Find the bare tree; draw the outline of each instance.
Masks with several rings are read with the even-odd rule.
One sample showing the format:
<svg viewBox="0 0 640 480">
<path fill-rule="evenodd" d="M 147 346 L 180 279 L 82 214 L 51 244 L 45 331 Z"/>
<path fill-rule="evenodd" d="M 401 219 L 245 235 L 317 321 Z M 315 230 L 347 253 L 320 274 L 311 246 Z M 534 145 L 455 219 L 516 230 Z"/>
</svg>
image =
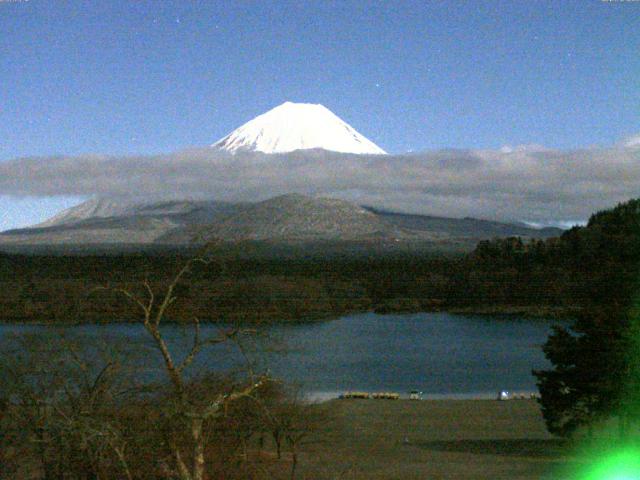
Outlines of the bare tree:
<svg viewBox="0 0 640 480">
<path fill-rule="evenodd" d="M 298 389 L 287 388 L 280 384 L 271 384 L 271 391 L 267 395 L 257 398 L 256 402 L 260 405 L 263 418 L 261 422 L 263 428 L 268 431 L 274 443 L 278 460 L 282 458 L 283 449 L 287 449 L 291 456 L 291 466 L 289 476 L 291 480 L 295 479 L 299 458 L 299 448 L 320 425 L 328 421 L 326 413 L 315 405 L 308 403 Z"/>
<path fill-rule="evenodd" d="M 67 336 L 57 330 L 24 335 L 8 349 L 2 345 L 4 362 L 0 366 L 0 418 L 1 447 L 10 443 L 12 451 L 3 451 L 0 460 L 11 465 L 3 465 L 1 478 L 40 478 L 44 480 L 156 479 L 203 480 L 216 476 L 226 478 L 295 478 L 298 461 L 298 447 L 306 436 L 310 424 L 299 399 L 285 396 L 283 385 L 264 375 L 255 375 L 246 342 L 259 332 L 244 325 L 221 326 L 208 335 L 197 317 L 183 321 L 190 335 L 188 346 L 174 344 L 166 324 L 189 311 L 178 300 L 188 275 L 213 261 L 205 252 L 185 263 L 163 285 L 145 280 L 133 286 L 119 289 L 101 288 L 126 296 L 136 308 L 145 336 L 159 353 L 163 379 L 158 385 L 136 371 L 135 347 L 128 343 L 111 352 L 112 341 L 100 341 L 95 338 Z M 241 376 L 231 375 L 226 359 L 198 377 L 192 372 L 207 349 L 226 348 L 226 343 L 237 350 L 232 354 L 245 374 Z M 278 454 L 291 451 L 292 464 L 290 476 L 286 461 L 276 460 L 259 440 L 269 431 L 277 437 Z M 4 432 L 17 432 L 18 438 L 11 438 Z"/>
<path fill-rule="evenodd" d="M 114 414 L 120 409 L 116 398 L 123 392 L 122 363 L 114 356 L 104 362 L 95 355 L 87 355 L 76 341 L 66 337 L 60 332 L 49 332 L 49 335 L 22 335 L 2 345 L 5 360 L 2 365 L 0 389 L 7 400 L 8 417 L 4 423 L 8 430 L 21 433 L 19 438 L 14 435 L 13 447 L 23 449 L 21 469 L 24 475 L 25 465 L 40 471 L 44 479 L 71 478 L 106 478 L 107 472 L 131 480 L 132 476 L 122 446 L 123 435 Z"/>
<path fill-rule="evenodd" d="M 224 392 L 214 393 L 210 396 L 195 398 L 190 394 L 189 383 L 185 373 L 196 357 L 205 348 L 227 342 L 239 342 L 239 337 L 250 332 L 239 327 L 221 329 L 214 337 L 202 338 L 199 318 L 192 318 L 190 322 L 193 329 L 191 348 L 180 362 L 163 335 L 161 327 L 170 308 L 177 300 L 176 290 L 182 280 L 199 264 L 210 264 L 210 259 L 205 255 L 209 248 L 201 254 L 187 261 L 171 280 L 162 293 L 157 294 L 147 279 L 142 284 L 144 294 L 139 294 L 127 289 L 116 289 L 138 306 L 141 313 L 141 323 L 162 356 L 164 368 L 170 382 L 174 404 L 174 414 L 186 431 L 190 441 L 188 446 L 169 440 L 175 466 L 175 474 L 182 480 L 203 480 L 205 476 L 205 465 L 206 437 L 204 433 L 205 423 L 223 416 L 228 405 L 242 398 L 251 397 L 267 380 L 266 376 L 256 376 L 251 374 L 249 380 L 243 384 L 239 384 Z"/>
</svg>

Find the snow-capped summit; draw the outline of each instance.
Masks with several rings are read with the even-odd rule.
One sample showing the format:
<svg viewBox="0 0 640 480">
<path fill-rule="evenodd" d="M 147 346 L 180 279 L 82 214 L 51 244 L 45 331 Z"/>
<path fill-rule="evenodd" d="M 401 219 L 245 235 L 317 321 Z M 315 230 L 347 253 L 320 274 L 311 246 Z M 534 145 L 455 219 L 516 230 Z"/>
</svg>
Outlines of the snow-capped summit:
<svg viewBox="0 0 640 480">
<path fill-rule="evenodd" d="M 322 149 L 338 152 L 360 154 L 385 154 L 386 152 L 358 132 L 324 106 L 319 104 L 286 102 L 246 123 L 211 146 L 234 153 L 238 151 L 254 151 L 266 153 L 283 153 L 303 149 Z"/>
<path fill-rule="evenodd" d="M 640 148 L 640 134 L 636 134 L 636 135 L 626 138 L 624 142 L 623 141 L 623 146 L 627 148 Z"/>
<path fill-rule="evenodd" d="M 499 149 L 500 153 L 508 154 L 515 153 L 521 153 L 542 152 L 547 151 L 550 149 L 540 144 L 522 144 L 514 146 L 508 145 L 504 145 Z"/>
</svg>

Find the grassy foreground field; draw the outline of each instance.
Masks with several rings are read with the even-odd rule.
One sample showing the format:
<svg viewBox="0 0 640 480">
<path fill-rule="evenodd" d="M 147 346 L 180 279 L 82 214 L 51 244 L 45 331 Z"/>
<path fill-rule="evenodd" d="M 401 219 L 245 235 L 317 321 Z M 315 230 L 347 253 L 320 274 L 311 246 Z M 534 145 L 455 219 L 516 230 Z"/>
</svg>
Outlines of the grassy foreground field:
<svg viewBox="0 0 640 480">
<path fill-rule="evenodd" d="M 487 400 L 435 400 L 431 401 L 387 400 L 335 400 L 319 406 L 329 411 L 332 418 L 322 435 L 323 440 L 315 442 L 312 437 L 304 447 L 299 478 L 388 479 L 523 479 L 560 478 L 553 474 L 571 461 L 566 444 L 546 432 L 538 404 L 532 400 L 515 400 L 503 402 Z"/>
</svg>

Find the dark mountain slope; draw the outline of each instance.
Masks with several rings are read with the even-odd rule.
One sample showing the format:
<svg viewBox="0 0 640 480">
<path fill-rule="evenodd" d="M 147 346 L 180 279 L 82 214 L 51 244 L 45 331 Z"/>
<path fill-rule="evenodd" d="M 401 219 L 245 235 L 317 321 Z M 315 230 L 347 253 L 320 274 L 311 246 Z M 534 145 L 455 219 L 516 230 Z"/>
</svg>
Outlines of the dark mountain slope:
<svg viewBox="0 0 640 480">
<path fill-rule="evenodd" d="M 561 233 L 558 229 L 539 230 L 525 226 L 467 218 L 457 219 L 396 213 L 361 206 L 342 200 L 310 197 L 297 194 L 287 194 L 256 203 L 230 203 L 210 201 L 179 200 L 146 202 L 142 201 L 91 200 L 60 214 L 48 221 L 34 227 L 0 233 L 0 245 L 20 245 L 153 244 L 188 245 L 215 238 L 227 241 L 252 240 L 279 242 L 358 242 L 369 245 L 373 242 L 382 242 L 390 245 L 413 244 L 429 245 L 437 249 L 471 250 L 478 241 L 498 237 L 520 236 L 524 238 L 544 238 Z"/>
</svg>

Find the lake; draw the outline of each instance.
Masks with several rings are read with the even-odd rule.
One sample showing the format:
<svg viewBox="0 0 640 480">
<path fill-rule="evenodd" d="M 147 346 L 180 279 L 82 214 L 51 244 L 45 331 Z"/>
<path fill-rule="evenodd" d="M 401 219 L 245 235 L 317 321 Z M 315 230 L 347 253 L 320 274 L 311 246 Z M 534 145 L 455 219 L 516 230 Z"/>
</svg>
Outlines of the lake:
<svg viewBox="0 0 640 480">
<path fill-rule="evenodd" d="M 313 398 L 331 397 L 348 390 L 377 391 L 393 391 L 404 394 L 412 390 L 422 391 L 427 398 L 445 398 L 494 397 L 499 390 L 533 392 L 537 390 L 530 370 L 548 367 L 541 348 L 551 330 L 552 322 L 509 317 L 469 316 L 435 313 L 381 315 L 368 313 L 348 316 L 336 320 L 318 323 L 274 326 L 269 328 L 269 344 L 286 344 L 287 352 L 265 351 L 263 341 L 259 341 L 260 348 L 249 348 L 251 358 L 270 371 L 273 375 L 298 384 Z M 122 343 L 140 352 L 150 370 L 158 366 L 158 353 L 152 349 L 141 326 L 132 324 L 110 324 L 106 325 L 83 325 L 63 328 L 90 343 Z M 193 366 L 196 371 L 207 368 L 220 369 L 233 368 L 240 356 L 227 348 L 216 348 L 200 357 Z M 166 325 L 164 332 L 175 350 L 184 354 L 190 346 L 191 336 L 189 330 L 176 325 Z M 44 331 L 49 327 L 25 325 L 0 324 L 0 338 L 15 333 Z M 216 326 L 203 325 L 202 336 L 214 335 Z"/>
</svg>

